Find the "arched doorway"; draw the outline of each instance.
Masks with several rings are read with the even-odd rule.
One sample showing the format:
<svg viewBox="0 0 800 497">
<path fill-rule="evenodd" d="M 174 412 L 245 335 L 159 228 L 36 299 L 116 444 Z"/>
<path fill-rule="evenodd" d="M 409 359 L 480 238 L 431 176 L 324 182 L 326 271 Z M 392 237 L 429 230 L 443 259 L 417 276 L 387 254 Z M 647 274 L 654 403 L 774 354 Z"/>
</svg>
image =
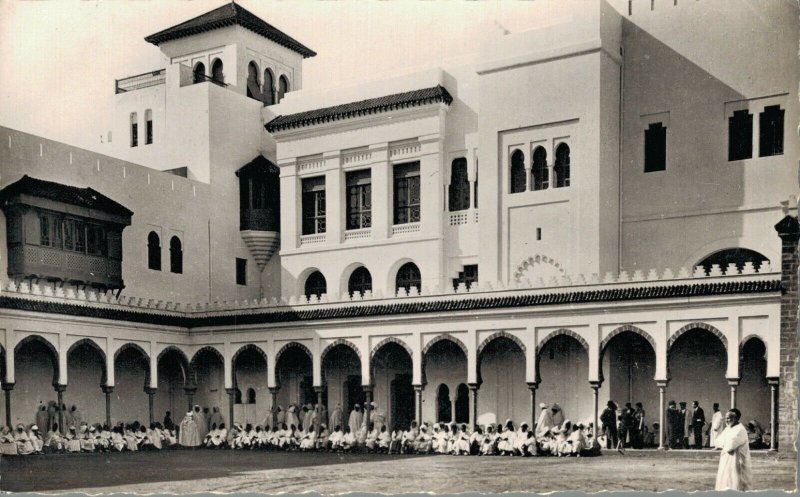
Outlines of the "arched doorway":
<svg viewBox="0 0 800 497">
<path fill-rule="evenodd" d="M 147 355 L 141 347 L 135 344 L 125 344 L 115 354 L 114 366 L 115 370 L 115 384 L 111 403 L 112 419 L 116 422 L 130 423 L 135 421 L 146 424 L 149 420 L 149 403 L 144 388 L 149 386 L 149 360 Z"/>
<path fill-rule="evenodd" d="M 398 343 L 389 341 L 383 344 L 376 350 L 371 361 L 372 375 L 374 386 L 374 397 L 376 404 L 386 411 L 388 427 L 392 428 L 407 429 L 414 418 L 415 399 L 412 384 L 412 357 L 406 348 Z"/>
<path fill-rule="evenodd" d="M 202 62 L 198 62 L 194 67 L 193 72 L 193 83 L 195 84 L 204 82 L 206 79 L 205 70 L 205 66 Z"/>
<path fill-rule="evenodd" d="M 442 336 L 429 343 L 423 351 L 423 376 L 426 384 L 439 387 L 427 388 L 423 391 L 423 420 L 449 421 L 454 419 L 453 407 L 452 403 L 457 392 L 457 386 L 467 380 L 467 361 L 465 347 L 455 339 L 447 336 Z M 450 415 L 443 411 L 445 395 L 440 392 L 446 392 Z"/>
<path fill-rule="evenodd" d="M 176 422 L 180 420 L 188 405 L 185 388 L 188 384 L 188 360 L 184 353 L 173 346 L 160 353 L 157 359 L 158 385 L 154 400 L 154 419 L 159 420 L 163 419 L 167 411 L 170 411 L 172 419 Z"/>
<path fill-rule="evenodd" d="M 600 364 L 603 381 L 599 394 L 601 408 L 609 400 L 613 400 L 619 407 L 624 407 L 626 403 L 631 403 L 634 408 L 637 402 L 641 402 L 646 413 L 653 413 L 646 417 L 652 429 L 652 422 L 658 420 L 659 399 L 658 388 L 654 380 L 655 376 L 656 361 L 655 350 L 649 341 L 641 335 L 633 331 L 623 331 L 606 342 L 600 353 Z"/>
<path fill-rule="evenodd" d="M 436 416 L 435 418 L 437 422 L 443 422 L 448 423 L 452 421 L 452 405 L 450 397 L 450 392 L 449 387 L 443 383 L 438 386 L 436 394 Z"/>
<path fill-rule="evenodd" d="M 351 346 L 340 343 L 323 352 L 322 361 L 322 373 L 326 387 L 329 412 L 336 404 L 340 404 L 346 419 L 356 403 L 364 407 L 366 396 L 362 386 L 361 367 L 361 361 L 358 355 Z"/>
<path fill-rule="evenodd" d="M 718 402 L 723 411 L 729 408 L 729 389 L 726 378 L 727 356 L 725 344 L 713 333 L 704 329 L 696 328 L 683 333 L 673 341 L 668 351 L 668 367 L 670 382 L 667 391 L 668 400 L 687 403 L 687 407 L 691 407 L 693 401 L 698 401 L 710 421 L 712 403 Z"/>
<path fill-rule="evenodd" d="M 757 337 L 751 337 L 740 346 L 740 373 L 741 381 L 737 389 L 737 407 L 742 413 L 744 424 L 755 419 L 767 430 L 770 423 L 770 407 L 771 399 L 770 392 L 771 388 L 766 379 L 767 368 L 766 347 L 763 341 Z M 725 410 L 726 404 L 721 402 L 721 410 Z"/>
<path fill-rule="evenodd" d="M 212 412 L 215 407 L 222 413 L 227 412 L 223 406 L 227 406 L 227 394 L 225 390 L 224 375 L 224 361 L 220 352 L 215 348 L 208 346 L 197 351 L 192 358 L 190 367 L 191 371 L 191 386 L 196 388 L 193 399 L 193 403 Z"/>
<path fill-rule="evenodd" d="M 557 403 L 561 408 L 565 419 L 586 423 L 593 421 L 593 398 L 588 382 L 588 352 L 582 343 L 573 336 L 566 334 L 560 334 L 551 338 L 540 346 L 537 361 L 540 382 L 537 392 L 537 401 L 549 404 Z"/>
<path fill-rule="evenodd" d="M 525 365 L 526 361 L 524 352 L 520 345 L 513 340 L 504 336 L 500 336 L 493 339 L 480 349 L 478 357 L 478 370 L 480 385 L 478 400 L 478 417 L 485 414 L 499 422 L 511 419 L 517 423 L 530 417 L 530 396 L 525 379 Z"/>
<path fill-rule="evenodd" d="M 267 382 L 267 363 L 265 353 L 255 345 L 245 345 L 233 358 L 234 387 L 245 393 L 242 403 L 234 406 L 234 422 L 257 424 L 261 423 L 265 418 L 264 413 L 268 411 L 271 403 Z M 227 417 L 227 411 L 223 410 L 223 416 Z"/>
<path fill-rule="evenodd" d="M 456 392 L 455 407 L 455 421 L 458 423 L 469 423 L 469 390 L 466 384 L 462 383 L 458 385 Z"/>
<path fill-rule="evenodd" d="M 38 336 L 29 336 L 21 341 L 15 348 L 14 354 L 15 384 L 12 394 L 12 426 L 22 422 L 26 427 L 35 421 L 36 412 L 42 404 L 46 405 L 57 398 L 54 386 L 58 378 L 58 357 L 55 348 L 43 338 Z"/>
<path fill-rule="evenodd" d="M 276 378 L 280 387 L 277 396 L 277 403 L 285 412 L 291 404 L 297 407 L 306 404 L 316 402 L 316 394 L 313 389 L 312 360 L 310 351 L 304 346 L 294 341 L 284 346 L 277 356 L 276 361 Z"/>
<path fill-rule="evenodd" d="M 71 411 L 73 405 L 81 413 L 82 419 L 90 423 L 105 422 L 105 403 L 97 400 L 103 397 L 101 387 L 106 381 L 105 364 L 105 355 L 95 343 L 87 341 L 82 341 L 72 346 L 68 352 L 67 361 L 67 374 L 69 385 L 64 394 L 65 402 Z"/>
</svg>

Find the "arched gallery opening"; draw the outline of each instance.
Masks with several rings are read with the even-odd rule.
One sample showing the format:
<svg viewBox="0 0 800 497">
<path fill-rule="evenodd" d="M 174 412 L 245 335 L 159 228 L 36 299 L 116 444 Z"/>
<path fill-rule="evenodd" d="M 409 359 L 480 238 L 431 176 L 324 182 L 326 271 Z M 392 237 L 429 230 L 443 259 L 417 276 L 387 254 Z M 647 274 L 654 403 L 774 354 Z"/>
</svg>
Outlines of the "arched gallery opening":
<svg viewBox="0 0 800 497">
<path fill-rule="evenodd" d="M 172 420 L 178 423 L 189 406 L 185 388 L 188 384 L 189 367 L 187 357 L 179 350 L 172 347 L 159 354 L 157 367 L 158 375 L 158 386 L 154 400 L 154 418 L 158 421 L 163 420 L 165 413 L 170 410 Z"/>
<path fill-rule="evenodd" d="M 243 394 L 234 406 L 234 422 L 258 424 L 264 420 L 265 414 L 271 406 L 270 395 L 267 385 L 267 361 L 264 352 L 255 345 L 248 345 L 240 349 L 233 359 L 233 378 L 235 387 Z M 227 407 L 222 409 L 224 418 L 228 417 Z"/>
<path fill-rule="evenodd" d="M 64 394 L 64 402 L 69 410 L 74 406 L 81 414 L 83 420 L 105 420 L 105 402 L 102 387 L 106 380 L 105 367 L 105 356 L 98 346 L 88 340 L 84 340 L 75 344 L 69 349 L 67 359 L 67 370 L 68 386 Z"/>
<path fill-rule="evenodd" d="M 607 402 L 612 399 L 619 407 L 624 407 L 629 401 L 634 409 L 637 402 L 641 402 L 646 414 L 645 420 L 652 430 L 652 422 L 657 422 L 659 418 L 659 392 L 655 379 L 656 357 L 654 348 L 647 339 L 633 331 L 624 331 L 610 338 L 601 351 L 600 364 L 603 380 L 601 388 L 598 393 L 599 399 L 599 409 L 601 413 Z"/>
<path fill-rule="evenodd" d="M 740 374 L 741 380 L 737 390 L 737 406 L 742 412 L 743 422 L 747 423 L 752 420 L 757 420 L 764 429 L 768 429 L 770 422 L 770 407 L 771 399 L 770 392 L 771 388 L 766 380 L 767 370 L 766 348 L 764 342 L 756 337 L 751 337 L 740 346 Z M 721 403 L 721 408 L 723 411 L 726 403 Z"/>
<path fill-rule="evenodd" d="M 493 339 L 481 349 L 478 358 L 478 370 L 480 385 L 478 392 L 478 418 L 482 421 L 491 422 L 491 420 L 502 423 L 507 419 L 513 419 L 517 425 L 524 420 L 530 422 L 530 395 L 525 378 L 525 353 L 519 344 L 510 338 L 502 336 Z"/>
<path fill-rule="evenodd" d="M 456 419 L 455 407 L 458 390 L 458 385 L 467 381 L 467 360 L 466 353 L 461 345 L 445 337 L 429 346 L 423 355 L 423 373 L 426 385 L 423 395 L 423 420 L 432 420 L 446 422 Z"/>
<path fill-rule="evenodd" d="M 226 412 L 224 407 L 228 405 L 228 397 L 225 390 L 224 377 L 224 361 L 220 352 L 212 347 L 204 347 L 197 351 L 192 359 L 191 369 L 193 376 L 191 383 L 196 389 L 194 394 L 193 403 L 212 412 L 215 406 L 222 412 Z M 156 417 L 163 416 L 163 413 L 156 413 Z"/>
<path fill-rule="evenodd" d="M 276 379 L 280 387 L 277 394 L 277 403 L 285 412 L 290 404 L 299 405 L 316 402 L 316 394 L 313 389 L 312 358 L 308 349 L 299 344 L 290 343 L 278 355 L 276 361 Z"/>
<path fill-rule="evenodd" d="M 326 351 L 322 358 L 322 373 L 326 388 L 327 400 L 330 411 L 338 404 L 342 406 L 343 412 L 349 413 L 357 403 L 363 408 L 366 398 L 362 385 L 361 368 L 361 360 L 353 348 L 345 344 L 337 344 Z"/>
<path fill-rule="evenodd" d="M 414 418 L 415 398 L 412 383 L 412 358 L 406 348 L 395 342 L 386 342 L 376 351 L 371 362 L 373 383 L 374 387 L 373 398 L 377 405 L 386 412 L 388 428 L 396 428 L 407 429 Z"/>
<path fill-rule="evenodd" d="M 111 408 L 112 422 L 119 422 L 130 423 L 134 421 L 147 421 L 149 417 L 149 400 L 144 389 L 149 385 L 149 359 L 145 352 L 138 346 L 131 344 L 127 344 L 117 351 L 114 362 L 115 374 L 115 387 L 112 395 Z"/>
<path fill-rule="evenodd" d="M 565 419 L 585 423 L 593 421 L 593 396 L 588 379 L 588 352 L 582 343 L 570 335 L 562 334 L 551 338 L 540 346 L 537 361 L 539 384 L 537 391 L 537 403 L 558 404 L 561 408 Z"/>
<path fill-rule="evenodd" d="M 53 384 L 57 380 L 58 370 L 58 356 L 53 346 L 43 338 L 36 336 L 31 336 L 21 341 L 15 348 L 14 356 L 15 385 L 12 394 L 12 424 L 22 423 L 27 426 L 31 421 L 40 405 L 56 400 L 57 396 Z"/>
<path fill-rule="evenodd" d="M 708 330 L 697 328 L 685 332 L 674 340 L 668 351 L 668 368 L 670 380 L 666 392 L 667 401 L 685 402 L 689 408 L 696 399 L 704 410 L 707 419 L 710 420 L 713 403 L 718 402 L 722 411 L 730 407 L 730 392 L 726 378 L 727 356 L 726 347 L 718 336 Z"/>
</svg>

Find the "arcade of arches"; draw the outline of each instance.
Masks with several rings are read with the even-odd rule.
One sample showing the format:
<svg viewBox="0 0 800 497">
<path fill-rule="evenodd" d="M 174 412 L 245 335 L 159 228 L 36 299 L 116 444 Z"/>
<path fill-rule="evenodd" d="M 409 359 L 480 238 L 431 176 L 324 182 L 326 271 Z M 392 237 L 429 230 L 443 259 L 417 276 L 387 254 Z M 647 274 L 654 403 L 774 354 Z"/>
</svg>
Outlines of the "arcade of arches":
<svg viewBox="0 0 800 497">
<path fill-rule="evenodd" d="M 646 409 L 648 426 L 658 421 L 665 400 L 698 401 L 710 416 L 712 403 L 719 403 L 723 409 L 734 403 L 745 411 L 748 419 L 756 419 L 768 427 L 772 416 L 771 384 L 767 376 L 767 347 L 759 336 L 747 336 L 738 344 L 729 344 L 713 327 L 705 325 L 675 333 L 670 339 L 665 360 L 669 381 L 654 381 L 658 375 L 657 350 L 650 335 L 631 326 L 610 334 L 595 350 L 579 334 L 566 330 L 540 338 L 535 346 L 522 336 L 502 332 L 489 336 L 473 350 L 456 337 L 445 334 L 434 338 L 417 354 L 402 338 L 387 337 L 366 354 L 348 340 L 333 340 L 315 357 L 308 345 L 289 341 L 276 353 L 272 373 L 269 357 L 257 344 L 242 344 L 229 359 L 231 389 L 226 387 L 226 358 L 212 346 L 200 347 L 190 356 L 179 347 L 169 346 L 160 352 L 153 368 L 147 353 L 137 344 L 123 344 L 108 360 L 103 350 L 90 340 L 77 341 L 66 353 L 66 383 L 59 376 L 61 357 L 52 343 L 37 335 L 18 341 L 13 356 L 15 383 L 4 383 L 7 404 L 0 411 L 8 423 L 31 423 L 39 405 L 58 399 L 68 406 L 78 405 L 84 419 L 97 422 L 161 419 L 168 410 L 177 418 L 188 405 L 216 407 L 227 417 L 231 412 L 238 423 L 271 424 L 273 406 L 323 402 L 331 411 L 338 403 L 347 414 L 356 403 L 375 402 L 386 413 L 389 426 L 407 426 L 412 420 L 474 422 L 531 421 L 538 411 L 538 402 L 558 403 L 569 420 L 593 423 L 608 398 L 620 404 L 641 402 Z M 739 377 L 729 378 L 729 347 L 737 347 Z M 599 365 L 595 380 L 589 383 L 591 364 Z M 322 385 L 314 385 L 314 368 L 318 367 Z M 535 360 L 533 382 L 527 372 L 531 360 Z M 113 366 L 113 387 L 105 367 Z M 419 368 L 420 383 L 414 384 L 415 367 Z M 268 388 L 268 376 L 273 373 L 275 386 Z M 370 383 L 364 386 L 364 372 L 369 371 Z"/>
</svg>

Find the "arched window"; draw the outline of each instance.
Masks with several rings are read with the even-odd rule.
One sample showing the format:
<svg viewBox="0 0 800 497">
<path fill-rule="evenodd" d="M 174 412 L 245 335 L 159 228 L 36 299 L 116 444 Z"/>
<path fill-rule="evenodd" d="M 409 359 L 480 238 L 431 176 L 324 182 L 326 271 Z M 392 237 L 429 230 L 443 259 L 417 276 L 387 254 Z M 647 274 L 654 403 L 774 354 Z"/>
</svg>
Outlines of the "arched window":
<svg viewBox="0 0 800 497">
<path fill-rule="evenodd" d="M 533 151 L 533 162 L 531 172 L 531 183 L 533 186 L 533 190 L 542 190 L 547 188 L 549 183 L 547 161 L 547 152 L 543 147 L 539 146 Z"/>
<path fill-rule="evenodd" d="M 274 77 L 272 72 L 268 67 L 264 72 L 264 80 L 262 96 L 262 100 L 265 106 L 267 106 L 275 104 L 275 100 Z"/>
<path fill-rule="evenodd" d="M 242 394 L 241 390 L 237 387 L 235 390 L 234 395 L 235 399 L 234 403 L 237 404 L 242 404 Z M 233 425 L 233 423 L 230 424 Z"/>
<path fill-rule="evenodd" d="M 215 59 L 212 65 L 212 79 L 217 82 L 224 83 L 223 63 L 221 59 Z"/>
<path fill-rule="evenodd" d="M 183 258 L 182 245 L 180 240 L 177 236 L 173 236 L 170 240 L 170 272 L 178 274 L 182 274 L 182 270 L 183 264 L 182 265 Z"/>
<path fill-rule="evenodd" d="M 195 84 L 203 82 L 206 80 L 205 70 L 205 66 L 202 62 L 198 62 L 195 66 L 193 72 L 193 83 Z"/>
<path fill-rule="evenodd" d="M 760 253 L 746 248 L 731 248 L 718 251 L 710 255 L 698 263 L 697 266 L 702 266 L 705 270 L 706 274 L 709 274 L 714 264 L 718 264 L 722 271 L 726 272 L 729 264 L 732 263 L 736 264 L 737 270 L 741 272 L 747 262 L 752 263 L 754 269 L 758 272 L 763 261 L 770 261 L 767 257 Z"/>
<path fill-rule="evenodd" d="M 154 270 L 161 270 L 161 252 L 160 239 L 158 235 L 155 231 L 151 231 L 148 236 L 148 268 Z"/>
<path fill-rule="evenodd" d="M 449 201 L 449 211 L 457 211 L 469 209 L 470 205 L 470 188 L 467 170 L 467 162 L 465 158 L 457 158 L 452 162 L 451 169 L 451 179 L 448 191 Z"/>
<path fill-rule="evenodd" d="M 318 298 L 323 294 L 327 293 L 327 285 L 326 280 L 320 271 L 315 271 L 308 276 L 305 283 L 305 296 L 308 298 L 315 294 Z"/>
<path fill-rule="evenodd" d="M 353 271 L 348 282 L 348 291 L 351 297 L 357 290 L 363 296 L 366 291 L 372 291 L 372 281 L 370 272 L 365 267 L 361 266 Z"/>
<path fill-rule="evenodd" d="M 252 388 L 248 388 L 247 391 L 247 404 L 255 404 L 256 402 L 256 393 L 254 389 Z"/>
<path fill-rule="evenodd" d="M 290 91 L 288 79 L 282 74 L 279 79 L 278 92 L 277 102 L 280 103 L 286 93 Z"/>
<path fill-rule="evenodd" d="M 524 164 L 524 154 L 519 150 L 515 150 L 512 154 L 511 158 L 510 179 L 511 177 L 510 193 L 515 193 L 524 192 L 526 189 L 526 174 Z"/>
<path fill-rule="evenodd" d="M 261 94 L 259 78 L 259 71 L 258 67 L 255 62 L 251 61 L 248 66 L 247 91 L 247 96 L 254 99 L 261 100 Z"/>
<path fill-rule="evenodd" d="M 565 143 L 560 143 L 556 149 L 555 156 L 554 175 L 555 173 L 555 187 L 557 188 L 570 186 L 570 147 Z"/>
<path fill-rule="evenodd" d="M 138 146 L 138 116 L 136 112 L 132 112 L 130 115 L 130 146 L 134 147 Z"/>
<path fill-rule="evenodd" d="M 396 280 L 396 290 L 400 290 L 400 288 L 404 288 L 406 292 L 409 292 L 411 287 L 416 287 L 418 291 L 421 287 L 421 274 L 419 269 L 413 262 L 407 262 L 401 266 L 397 273 Z"/>
</svg>

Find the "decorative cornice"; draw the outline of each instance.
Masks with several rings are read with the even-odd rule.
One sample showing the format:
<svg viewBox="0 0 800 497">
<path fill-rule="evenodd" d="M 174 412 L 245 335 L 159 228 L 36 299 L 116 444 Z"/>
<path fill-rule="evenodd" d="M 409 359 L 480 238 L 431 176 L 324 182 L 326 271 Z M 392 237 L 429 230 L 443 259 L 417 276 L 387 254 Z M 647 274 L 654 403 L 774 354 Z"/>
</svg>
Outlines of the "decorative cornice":
<svg viewBox="0 0 800 497">
<path fill-rule="evenodd" d="M 265 125 L 266 130 L 271 133 L 284 130 L 292 129 L 351 118 L 365 116 L 373 114 L 440 102 L 449 105 L 453 102 L 453 98 L 444 86 L 438 85 L 437 86 L 400 93 L 354 102 L 277 117 Z"/>
<path fill-rule="evenodd" d="M 592 303 L 609 303 L 623 301 L 637 301 L 725 295 L 774 293 L 781 291 L 781 280 L 746 280 L 684 284 L 669 284 L 555 292 L 551 293 L 504 293 L 498 296 L 487 293 L 479 295 L 443 295 L 433 301 L 422 297 L 391 300 L 384 303 L 373 303 L 366 301 L 324 306 L 286 306 L 269 309 L 250 308 L 227 311 L 223 314 L 180 312 L 147 312 L 115 307 L 108 304 L 80 305 L 47 299 L 5 295 L 0 295 L 0 309 L 7 309 L 54 314 L 186 328 L 303 322 L 307 321 L 450 312 L 454 312 Z"/>
</svg>

